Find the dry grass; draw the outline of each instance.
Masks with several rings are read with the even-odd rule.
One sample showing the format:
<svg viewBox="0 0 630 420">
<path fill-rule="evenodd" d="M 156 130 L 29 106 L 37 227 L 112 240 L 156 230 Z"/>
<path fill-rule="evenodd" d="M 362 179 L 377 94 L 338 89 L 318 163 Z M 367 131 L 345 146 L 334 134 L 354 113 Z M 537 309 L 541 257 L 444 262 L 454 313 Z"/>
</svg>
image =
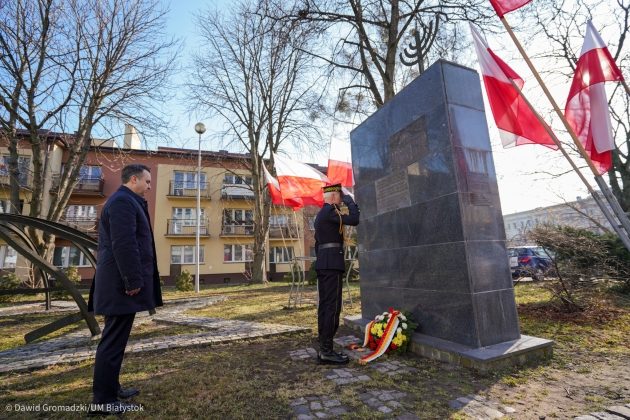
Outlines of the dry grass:
<svg viewBox="0 0 630 420">
<path fill-rule="evenodd" d="M 602 368 L 609 365 L 613 379 L 618 367 L 628 364 L 630 353 L 627 340 L 630 334 L 628 305 L 614 298 L 601 299 L 616 316 L 606 322 L 575 322 L 548 316 L 549 295 L 536 284 L 519 284 L 515 290 L 520 307 L 522 333 L 556 339 L 555 356 L 550 362 L 534 367 L 504 371 L 482 376 L 467 370 L 408 355 L 395 356 L 419 370 L 416 374 L 393 377 L 381 375 L 367 368 L 351 365 L 354 369 L 365 369 L 374 381 L 338 387 L 324 377 L 329 368 L 318 366 L 312 362 L 293 362 L 286 356 L 289 351 L 315 345 L 315 332 L 222 345 L 170 350 L 127 355 L 123 367 L 122 382 L 140 387 L 143 392 L 135 401 L 146 406 L 143 414 L 130 414 L 129 418 L 214 418 L 218 419 L 287 418 L 291 413 L 289 404 L 292 399 L 307 395 L 331 394 L 353 409 L 348 418 L 380 418 L 358 400 L 358 393 L 374 389 L 398 389 L 410 395 L 403 403 L 406 409 L 422 418 L 443 418 L 464 419 L 464 415 L 449 408 L 448 400 L 475 392 L 519 409 L 517 418 L 530 418 L 535 415 L 569 417 L 629 400 L 628 390 L 608 379 L 598 380 Z M 8 413 L 1 411 L 6 404 L 38 404 L 65 405 L 90 401 L 92 362 L 87 361 L 73 365 L 62 365 L 27 373 L 0 375 L 0 418 Z M 316 311 L 314 305 L 292 310 L 284 309 L 288 301 L 288 285 L 273 284 L 204 289 L 203 295 L 227 295 L 228 301 L 189 313 L 197 315 L 316 327 Z M 180 327 L 153 327 L 149 325 L 133 331 L 136 337 L 185 333 Z M 41 418 L 78 418 L 82 416 L 56 413 L 39 413 Z M 346 308 L 345 314 L 359 312 L 357 287 L 353 285 L 354 308 Z M 555 388 L 562 390 L 562 386 L 571 386 L 572 400 L 556 393 Z M 17 418 L 35 418 L 31 413 L 11 414 Z M 584 392 L 575 391 L 582 382 L 590 387 Z M 184 296 L 168 290 L 166 295 L 171 298 Z M 34 316 L 29 327 L 44 320 Z M 339 334 L 344 335 L 350 332 L 342 328 Z M 20 329 L 17 321 L 12 328 Z"/>
</svg>

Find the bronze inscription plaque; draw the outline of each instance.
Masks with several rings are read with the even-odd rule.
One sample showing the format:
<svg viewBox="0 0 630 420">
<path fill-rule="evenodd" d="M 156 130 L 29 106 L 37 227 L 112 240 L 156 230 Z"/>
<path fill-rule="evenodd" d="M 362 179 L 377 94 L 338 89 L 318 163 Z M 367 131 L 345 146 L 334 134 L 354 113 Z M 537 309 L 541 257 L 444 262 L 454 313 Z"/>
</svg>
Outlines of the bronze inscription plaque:
<svg viewBox="0 0 630 420">
<path fill-rule="evenodd" d="M 376 199 L 376 204 L 377 214 L 379 215 L 386 212 L 410 206 L 411 202 L 407 175 L 405 171 L 397 171 L 392 174 L 375 181 Z"/>
</svg>

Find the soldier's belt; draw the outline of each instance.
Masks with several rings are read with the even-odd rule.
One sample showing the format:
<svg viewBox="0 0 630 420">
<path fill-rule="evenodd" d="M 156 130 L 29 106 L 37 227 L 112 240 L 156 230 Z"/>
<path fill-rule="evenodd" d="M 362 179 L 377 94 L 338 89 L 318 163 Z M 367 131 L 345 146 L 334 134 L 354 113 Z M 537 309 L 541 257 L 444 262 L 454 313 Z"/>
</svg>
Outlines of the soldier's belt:
<svg viewBox="0 0 630 420">
<path fill-rule="evenodd" d="M 339 248 L 343 246 L 343 244 L 341 243 L 323 243 L 325 244 L 321 244 L 318 246 L 318 250 L 322 249 L 333 248 Z"/>
</svg>

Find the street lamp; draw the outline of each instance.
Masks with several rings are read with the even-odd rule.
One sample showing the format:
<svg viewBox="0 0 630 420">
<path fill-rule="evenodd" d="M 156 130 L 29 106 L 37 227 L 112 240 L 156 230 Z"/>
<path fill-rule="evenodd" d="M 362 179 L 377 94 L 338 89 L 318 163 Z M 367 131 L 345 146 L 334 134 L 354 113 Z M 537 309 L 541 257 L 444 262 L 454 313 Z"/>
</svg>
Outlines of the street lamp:
<svg viewBox="0 0 630 420">
<path fill-rule="evenodd" d="M 197 183 L 197 203 L 196 212 L 197 218 L 196 241 L 196 254 L 195 258 L 196 264 L 195 290 L 196 294 L 200 292 L 200 260 L 199 256 L 200 252 L 200 246 L 201 208 L 201 203 L 200 199 L 201 195 L 201 136 L 206 130 L 205 126 L 202 122 L 195 123 L 195 131 L 199 134 L 198 149 Z"/>
</svg>

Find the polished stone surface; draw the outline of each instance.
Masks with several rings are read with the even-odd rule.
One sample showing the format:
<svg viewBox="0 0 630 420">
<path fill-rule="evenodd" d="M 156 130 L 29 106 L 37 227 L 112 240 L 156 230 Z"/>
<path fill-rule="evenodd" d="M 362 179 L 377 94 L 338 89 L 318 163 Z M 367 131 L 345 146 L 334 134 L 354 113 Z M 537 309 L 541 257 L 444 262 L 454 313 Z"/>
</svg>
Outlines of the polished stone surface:
<svg viewBox="0 0 630 420">
<path fill-rule="evenodd" d="M 518 339 L 520 335 L 505 244 L 505 235 L 494 166 L 478 74 L 472 70 L 443 61 L 438 61 L 353 131 L 351 137 L 356 198 L 362 211 L 358 234 L 363 318 L 369 319 L 391 307 L 411 311 L 419 322 L 422 334 L 476 348 Z"/>
</svg>

